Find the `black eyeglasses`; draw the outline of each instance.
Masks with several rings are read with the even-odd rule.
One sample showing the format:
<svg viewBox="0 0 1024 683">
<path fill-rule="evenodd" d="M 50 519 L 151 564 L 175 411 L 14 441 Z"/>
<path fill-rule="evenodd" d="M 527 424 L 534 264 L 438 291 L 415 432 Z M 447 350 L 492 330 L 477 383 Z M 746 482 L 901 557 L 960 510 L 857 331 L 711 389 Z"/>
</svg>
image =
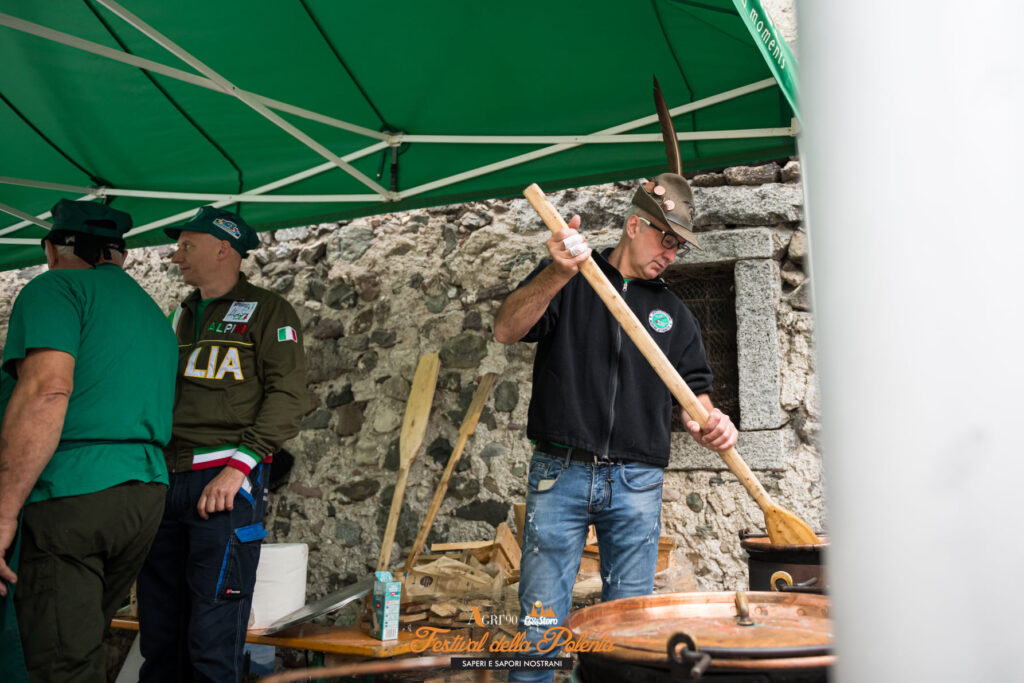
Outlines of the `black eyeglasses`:
<svg viewBox="0 0 1024 683">
<path fill-rule="evenodd" d="M 662 234 L 661 246 L 666 249 L 673 249 L 677 250 L 677 256 L 684 256 L 689 253 L 691 248 L 689 244 L 655 225 L 651 221 L 636 214 L 637 218 Z"/>
</svg>

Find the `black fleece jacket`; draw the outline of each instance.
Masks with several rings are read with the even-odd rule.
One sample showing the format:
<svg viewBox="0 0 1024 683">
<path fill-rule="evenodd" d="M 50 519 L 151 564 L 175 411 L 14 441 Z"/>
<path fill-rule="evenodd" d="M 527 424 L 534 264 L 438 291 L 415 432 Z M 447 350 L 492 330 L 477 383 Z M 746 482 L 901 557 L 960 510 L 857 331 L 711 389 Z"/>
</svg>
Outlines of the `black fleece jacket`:
<svg viewBox="0 0 1024 683">
<path fill-rule="evenodd" d="M 636 461 L 663 467 L 669 462 L 672 398 L 670 392 L 582 275 L 575 276 L 555 295 L 542 317 L 522 340 L 538 343 L 533 372 L 533 387 L 528 416 L 527 437 L 589 450 L 615 460 Z M 712 377 L 695 317 L 661 279 L 627 281 L 607 260 L 611 248 L 600 254 L 594 251 L 594 259 L 695 394 L 710 393 Z M 551 262 L 546 258 L 518 287 L 525 285 Z"/>
</svg>

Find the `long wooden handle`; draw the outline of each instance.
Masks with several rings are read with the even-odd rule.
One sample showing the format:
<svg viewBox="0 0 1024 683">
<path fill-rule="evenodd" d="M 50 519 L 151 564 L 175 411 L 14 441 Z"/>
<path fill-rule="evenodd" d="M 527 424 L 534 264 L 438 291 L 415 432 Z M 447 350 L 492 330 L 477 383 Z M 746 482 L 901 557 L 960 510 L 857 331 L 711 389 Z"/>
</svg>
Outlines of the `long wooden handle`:
<svg viewBox="0 0 1024 683">
<path fill-rule="evenodd" d="M 404 570 L 407 574 L 414 567 L 445 496 L 450 478 L 454 469 L 460 458 L 468 438 L 467 434 L 460 434 L 435 493 L 406 562 Z"/>
<path fill-rule="evenodd" d="M 588 281 L 622 327 L 689 415 L 703 428 L 710 415 L 648 333 L 591 256 L 579 266 L 580 272 Z M 769 495 L 734 448 L 718 452 L 729 468 L 761 508 L 765 511 L 775 507 Z M 538 184 L 531 184 L 523 193 L 553 234 L 569 228 L 548 200 Z"/>
<path fill-rule="evenodd" d="M 456 444 L 450 456 L 429 508 L 407 559 L 404 570 L 407 574 L 414 567 L 445 496 L 449 482 L 455 467 L 460 459 L 466 443 L 477 425 L 480 415 L 497 377 L 496 373 L 487 373 L 480 381 L 463 421 Z"/>
<path fill-rule="evenodd" d="M 388 520 L 380 551 L 377 567 L 377 571 L 386 571 L 390 562 L 391 549 L 395 538 L 398 518 L 402 505 L 409 472 L 409 466 L 402 466 L 399 471 L 396 482 Z"/>
</svg>

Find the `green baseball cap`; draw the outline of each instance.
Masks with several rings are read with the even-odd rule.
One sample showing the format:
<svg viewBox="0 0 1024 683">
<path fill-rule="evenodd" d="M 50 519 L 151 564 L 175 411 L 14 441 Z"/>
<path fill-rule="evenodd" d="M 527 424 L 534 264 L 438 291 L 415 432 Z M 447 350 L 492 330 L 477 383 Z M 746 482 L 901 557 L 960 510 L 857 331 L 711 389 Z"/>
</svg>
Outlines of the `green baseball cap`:
<svg viewBox="0 0 1024 683">
<path fill-rule="evenodd" d="M 131 215 L 97 202 L 61 199 L 51 209 L 54 231 L 83 233 L 114 240 L 123 240 L 124 234 L 130 230 L 133 224 Z"/>
<path fill-rule="evenodd" d="M 185 223 L 165 228 L 164 232 L 172 239 L 177 240 L 183 230 L 210 234 L 219 239 L 228 241 L 235 250 L 244 258 L 250 250 L 258 246 L 259 240 L 255 231 L 237 214 L 207 205 L 199 208 L 195 215 Z"/>
</svg>

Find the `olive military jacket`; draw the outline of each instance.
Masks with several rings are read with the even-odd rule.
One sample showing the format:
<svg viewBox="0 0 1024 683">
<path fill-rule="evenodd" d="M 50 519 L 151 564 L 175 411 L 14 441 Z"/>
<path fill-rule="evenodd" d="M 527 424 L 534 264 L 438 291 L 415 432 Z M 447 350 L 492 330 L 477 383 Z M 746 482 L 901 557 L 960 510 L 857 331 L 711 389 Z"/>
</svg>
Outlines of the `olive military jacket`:
<svg viewBox="0 0 1024 683">
<path fill-rule="evenodd" d="M 171 316 L 179 347 L 172 439 L 165 449 L 168 469 L 173 473 L 229 465 L 247 474 L 257 464 L 273 455 L 284 442 L 297 434 L 301 419 L 309 407 L 301 326 L 293 307 L 276 293 L 254 286 L 241 273 L 234 289 L 207 304 L 197 327 L 196 313 L 200 303 L 200 292 L 196 289 Z"/>
</svg>

